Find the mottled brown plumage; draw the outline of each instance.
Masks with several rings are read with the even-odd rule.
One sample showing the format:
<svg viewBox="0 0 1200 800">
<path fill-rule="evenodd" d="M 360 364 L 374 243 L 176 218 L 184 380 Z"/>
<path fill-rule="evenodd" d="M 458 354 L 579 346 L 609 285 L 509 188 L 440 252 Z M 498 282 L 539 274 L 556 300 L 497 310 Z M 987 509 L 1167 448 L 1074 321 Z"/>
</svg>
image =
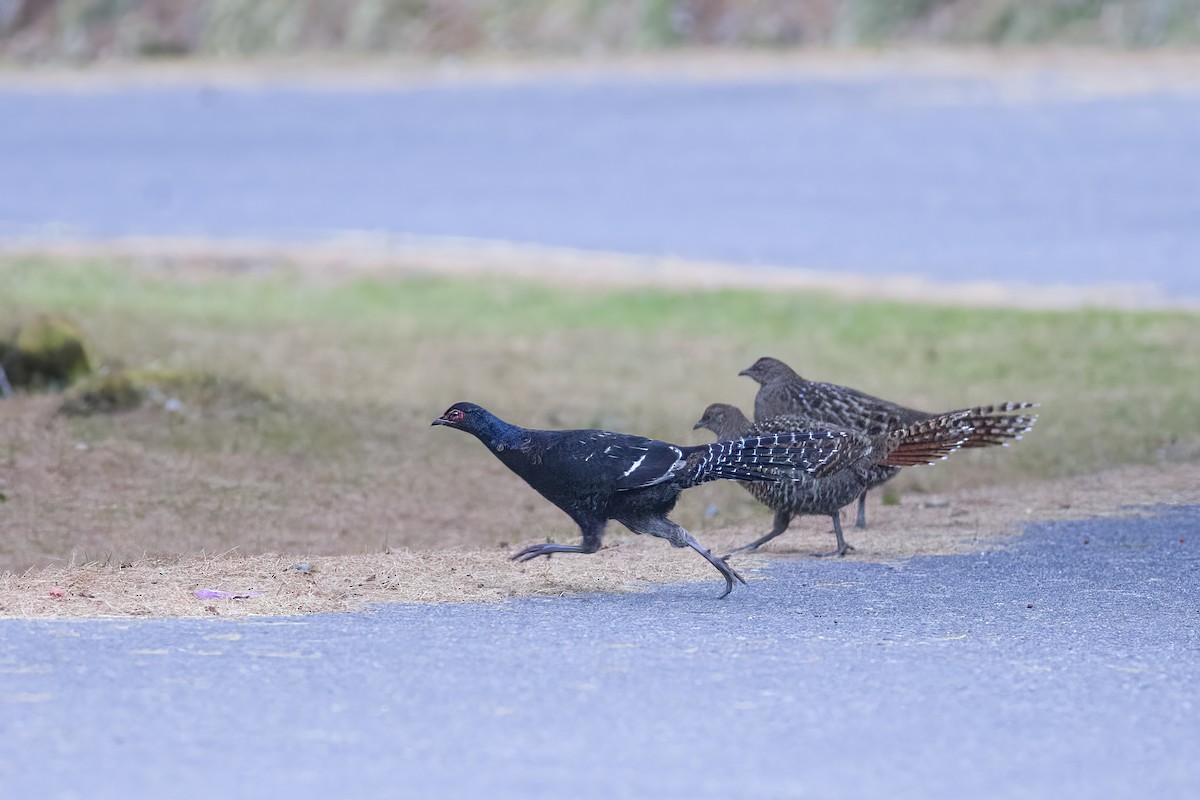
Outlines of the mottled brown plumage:
<svg viewBox="0 0 1200 800">
<path fill-rule="evenodd" d="M 948 456 L 961 447 L 970 447 L 979 441 L 1027 430 L 1033 419 L 1025 415 L 1008 415 L 1009 404 L 999 407 L 987 406 L 944 414 L 884 433 L 871 435 L 850 431 L 826 461 L 826 470 L 820 477 L 807 475 L 774 483 L 741 483 L 758 500 L 775 511 L 774 525 L 769 534 L 733 552 L 751 551 L 786 531 L 793 517 L 799 515 L 828 515 L 832 520 L 838 549 L 827 555 L 841 555 L 853 548 L 845 542 L 840 524 L 840 509 L 865 494 L 868 489 L 890 479 L 901 467 L 932 463 Z M 694 427 L 711 430 L 721 440 L 741 436 L 811 430 L 834 430 L 832 426 L 800 415 L 781 415 L 752 423 L 737 407 L 718 403 L 709 406 Z"/>
<path fill-rule="evenodd" d="M 775 358 L 763 357 L 738 374 L 752 378 L 761 385 L 755 400 L 755 420 L 763 420 L 784 415 L 797 415 L 824 425 L 864 432 L 869 435 L 882 434 L 942 415 L 910 408 L 843 385 L 806 380 L 785 363 Z M 1020 438 L 1032 425 L 1036 417 L 1020 417 L 1027 422 L 1001 420 L 989 430 L 980 430 L 962 447 L 971 448 L 1003 445 Z M 1033 407 L 1030 403 L 1005 403 L 986 407 L 993 413 L 1016 411 Z M 856 527 L 866 528 L 864 491 L 859 499 Z M 897 474 L 894 469 L 891 474 L 872 485 L 879 485 Z M 966 413 L 980 409 L 964 409 L 954 413 Z"/>
</svg>

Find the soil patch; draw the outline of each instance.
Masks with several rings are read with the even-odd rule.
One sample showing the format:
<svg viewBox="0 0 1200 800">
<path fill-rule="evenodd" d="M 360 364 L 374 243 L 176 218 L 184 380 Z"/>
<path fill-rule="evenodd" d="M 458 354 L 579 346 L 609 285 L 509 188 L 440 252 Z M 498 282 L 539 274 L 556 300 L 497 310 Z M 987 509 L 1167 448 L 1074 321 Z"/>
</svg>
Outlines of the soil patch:
<svg viewBox="0 0 1200 800">
<path fill-rule="evenodd" d="M 0 576 L 0 617 L 41 618 L 289 615 L 357 610 L 379 602 L 494 602 L 522 596 L 596 592 L 637 592 L 656 582 L 711 581 L 714 599 L 722 587 L 714 570 L 695 554 L 670 548 L 660 541 L 633 536 L 614 524 L 601 551 L 593 556 L 563 556 L 518 566 L 508 558 L 522 543 L 502 547 L 315 557 L 275 554 L 244 556 L 238 553 L 100 562 Z M 907 495 L 899 506 L 868 505 L 869 530 L 847 529 L 847 539 L 858 548 L 846 557 L 854 560 L 895 562 L 920 555 L 947 555 L 995 548 L 1030 521 L 1153 514 L 1155 505 L 1200 503 L 1200 464 L 1178 464 L 1167 467 L 1128 467 L 1091 476 L 1014 485 L 957 490 L 936 495 Z M 833 544 L 828 524 L 814 517 L 794 522 L 794 529 L 757 553 L 732 559 L 751 584 L 738 591 L 751 591 L 762 567 L 770 557 L 812 557 L 812 552 L 828 550 Z M 762 534 L 770 524 L 765 509 L 758 524 L 742 524 L 707 532 L 699 538 L 718 553 Z M 200 598 L 206 589 L 230 594 L 234 597 Z"/>
</svg>

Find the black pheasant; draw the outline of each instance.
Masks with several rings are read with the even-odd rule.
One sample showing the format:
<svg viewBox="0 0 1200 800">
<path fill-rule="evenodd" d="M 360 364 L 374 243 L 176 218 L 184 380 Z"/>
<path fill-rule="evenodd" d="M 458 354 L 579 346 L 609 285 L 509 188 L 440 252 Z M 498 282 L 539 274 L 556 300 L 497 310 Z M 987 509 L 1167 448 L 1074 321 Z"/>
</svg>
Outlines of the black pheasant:
<svg viewBox="0 0 1200 800">
<path fill-rule="evenodd" d="M 810 474 L 823 474 L 829 459 L 838 453 L 847 434 L 830 431 L 794 431 L 736 438 L 707 445 L 685 447 L 643 437 L 600 430 L 531 430 L 507 423 L 476 404 L 456 403 L 432 423 L 471 432 L 507 466 L 544 497 L 569 515 L 581 527 L 582 545 L 540 544 L 525 548 L 512 557 L 519 562 L 557 553 L 596 553 L 608 520 L 616 520 L 636 533 L 662 537 L 676 547 L 692 547 L 725 577 L 726 587 L 722 599 L 732 590 L 734 580 L 745 583 L 738 573 L 699 544 L 689 532 L 667 518 L 682 490 L 716 479 L 732 479 L 750 482 L 774 482 Z"/>
<path fill-rule="evenodd" d="M 1028 430 L 1032 417 L 1004 414 L 1008 407 L 987 406 L 944 414 L 884 433 L 872 435 L 842 430 L 844 436 L 820 473 L 802 474 L 794 479 L 742 484 L 755 498 L 775 511 L 774 526 L 767 535 L 732 552 L 751 551 L 783 533 L 795 515 L 827 515 L 832 518 L 838 549 L 825 555 L 841 555 L 853 548 L 845 542 L 840 523 L 840 509 L 864 494 L 870 488 L 888 480 L 902 467 L 931 463 L 977 441 L 1019 429 Z M 721 440 L 742 436 L 785 433 L 791 431 L 816 432 L 829 426 L 799 415 L 781 415 L 752 423 L 737 407 L 725 404 L 711 404 L 694 427 L 709 429 Z"/>
<path fill-rule="evenodd" d="M 775 358 L 763 357 L 738 375 L 748 376 L 761 385 L 755 399 L 754 414 L 757 421 L 783 415 L 798 415 L 825 425 L 877 435 L 933 418 L 940 415 L 903 406 L 846 386 L 806 380 L 785 363 Z M 978 431 L 963 447 L 974 448 L 1008 444 L 1020 438 L 1034 423 L 1036 416 L 1030 416 L 1026 425 L 998 424 L 989 432 Z M 1013 411 L 1036 407 L 1029 403 L 1006 403 L 990 407 L 996 412 Z M 866 491 L 859 497 L 856 527 L 866 528 L 865 504 Z M 897 474 L 899 470 L 892 470 L 891 474 L 874 485 L 879 485 Z"/>
</svg>

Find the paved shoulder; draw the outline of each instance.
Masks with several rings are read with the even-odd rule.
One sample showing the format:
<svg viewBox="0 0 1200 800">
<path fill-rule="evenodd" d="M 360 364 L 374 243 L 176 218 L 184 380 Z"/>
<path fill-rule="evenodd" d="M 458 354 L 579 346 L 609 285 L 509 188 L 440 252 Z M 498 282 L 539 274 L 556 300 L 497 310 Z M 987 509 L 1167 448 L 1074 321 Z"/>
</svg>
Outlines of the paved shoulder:
<svg viewBox="0 0 1200 800">
<path fill-rule="evenodd" d="M 386 606 L 365 614 L 243 621 L 0 622 L 1 781 L 12 797 L 273 796 L 706 797 L 1146 797 L 1184 796 L 1200 783 L 1200 728 L 1195 687 L 1200 679 L 1200 506 L 1155 509 L 1132 519 L 1040 524 L 991 553 L 918 559 L 898 565 L 775 559 L 746 590 L 718 602 L 709 583 L 659 587 L 646 594 L 525 600 L 501 605 Z"/>
</svg>

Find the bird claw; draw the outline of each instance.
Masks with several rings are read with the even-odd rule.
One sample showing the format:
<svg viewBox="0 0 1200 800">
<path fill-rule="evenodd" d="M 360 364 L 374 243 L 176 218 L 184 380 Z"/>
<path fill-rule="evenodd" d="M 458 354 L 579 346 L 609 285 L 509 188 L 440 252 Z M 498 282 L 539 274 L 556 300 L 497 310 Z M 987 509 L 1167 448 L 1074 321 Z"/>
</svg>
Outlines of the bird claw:
<svg viewBox="0 0 1200 800">
<path fill-rule="evenodd" d="M 732 591 L 735 579 L 743 585 L 747 585 L 745 579 L 731 567 L 726 564 L 726 571 L 722 569 L 722 573 L 726 580 L 726 588 L 718 597 L 718 599 L 723 599 L 729 595 Z M 720 559 L 721 563 L 725 563 L 725 558 Z"/>
<path fill-rule="evenodd" d="M 526 547 L 509 558 L 519 563 L 524 563 L 540 556 L 548 557 L 555 553 L 578 553 L 591 552 L 579 546 L 545 543 Z"/>
<path fill-rule="evenodd" d="M 854 546 L 847 544 L 843 548 L 839 548 L 829 552 L 824 552 L 814 553 L 813 556 L 818 558 L 833 557 L 843 557 L 847 552 L 856 550 Z"/>
<path fill-rule="evenodd" d="M 534 545 L 525 548 L 511 556 L 511 560 L 521 563 L 523 563 L 543 555 L 549 557 L 552 553 L 543 551 L 546 545 Z"/>
<path fill-rule="evenodd" d="M 731 556 L 736 554 L 747 553 L 757 550 L 758 546 L 755 542 L 750 544 L 735 548 L 728 553 L 721 557 L 721 561 L 726 561 Z"/>
</svg>

